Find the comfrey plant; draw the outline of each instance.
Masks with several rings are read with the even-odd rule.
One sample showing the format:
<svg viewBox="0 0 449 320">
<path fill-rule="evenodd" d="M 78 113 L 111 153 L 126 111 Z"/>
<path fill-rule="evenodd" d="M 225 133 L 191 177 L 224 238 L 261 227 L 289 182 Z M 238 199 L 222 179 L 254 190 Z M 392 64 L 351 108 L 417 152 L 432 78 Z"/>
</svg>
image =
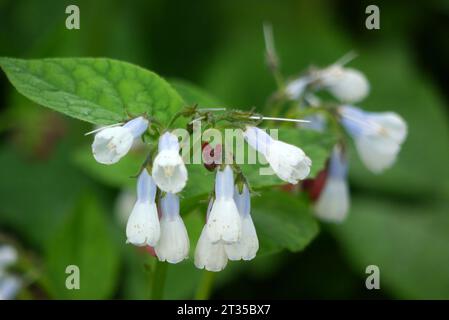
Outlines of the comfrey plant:
<svg viewBox="0 0 449 320">
<path fill-rule="evenodd" d="M 203 99 L 197 88 L 174 82 L 170 84 L 152 72 L 131 64 L 110 59 L 75 58 L 31 60 L 0 58 L 0 65 L 19 92 L 36 102 L 69 116 L 96 125 L 91 149 L 93 158 L 89 172 L 94 175 L 101 171 L 104 178 L 108 169 L 120 167 L 117 163 L 139 161 L 134 172 L 119 172 L 127 178 L 113 183 L 121 189 L 130 180 L 137 194 L 131 196 L 128 188 L 121 209 L 126 208 L 126 231 L 123 235 L 123 242 L 143 248 L 159 259 L 155 267 L 179 263 L 192 256 L 196 267 L 211 271 L 222 271 L 229 261 L 254 259 L 259 252 L 287 248 L 298 252 L 314 237 L 315 231 L 300 236 L 304 221 L 317 231 L 316 220 L 298 207 L 299 199 L 274 191 L 263 209 L 257 205 L 264 202 L 264 194 L 251 205 L 257 191 L 275 186 L 288 185 L 309 193 L 316 216 L 324 221 L 341 222 L 348 216 L 350 205 L 348 178 L 348 157 L 351 138 L 362 162 L 374 173 L 380 173 L 393 165 L 406 138 L 407 128 L 405 121 L 393 112 L 367 112 L 356 106 L 369 94 L 370 84 L 362 72 L 346 66 L 353 56 L 346 56 L 325 68 L 309 68 L 298 77 L 286 80 L 281 73 L 270 27 L 265 26 L 267 64 L 278 86 L 262 108 L 225 108 L 210 103 L 211 99 Z M 202 223 L 196 228 L 189 228 L 188 217 L 201 213 Z M 289 229 L 278 207 L 291 204 L 288 219 Z M 285 230 L 290 234 L 280 240 L 273 236 L 273 230 Z M 143 159 L 133 158 L 137 147 Z M 264 128 L 280 129 L 281 139 L 275 131 Z M 201 234 L 193 236 L 193 232 L 202 228 Z M 105 170 L 99 170 L 98 163 L 105 166 Z"/>
</svg>

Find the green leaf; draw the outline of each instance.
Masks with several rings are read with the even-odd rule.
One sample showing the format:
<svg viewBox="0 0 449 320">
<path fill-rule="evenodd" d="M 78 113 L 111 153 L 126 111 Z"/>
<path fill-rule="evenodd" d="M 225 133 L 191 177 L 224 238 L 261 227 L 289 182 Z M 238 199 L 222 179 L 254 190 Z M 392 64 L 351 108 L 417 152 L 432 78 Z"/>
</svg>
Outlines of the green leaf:
<svg viewBox="0 0 449 320">
<path fill-rule="evenodd" d="M 319 229 L 318 224 L 311 214 L 311 210 L 307 200 L 303 197 L 296 196 L 277 191 L 264 192 L 259 198 L 252 198 L 252 215 L 258 235 L 260 246 L 258 256 L 277 252 L 283 249 L 287 249 L 293 252 L 301 251 L 313 240 L 318 233 Z"/>
<path fill-rule="evenodd" d="M 111 298 L 116 286 L 119 268 L 120 253 L 114 233 L 105 213 L 97 201 L 93 196 L 84 196 L 79 202 L 65 222 L 54 234 L 46 249 L 46 262 L 51 292 L 55 298 L 64 299 L 70 298 L 83 299 L 100 299 Z M 68 265 L 75 265 L 79 267 L 80 273 L 80 290 L 67 290 L 66 285 L 66 279 L 69 275 L 65 273 Z"/>
<path fill-rule="evenodd" d="M 37 103 L 65 114 L 72 117 L 96 124 L 110 124 L 124 121 L 132 117 L 146 114 L 154 117 L 163 123 L 168 123 L 172 115 L 176 113 L 184 104 L 183 100 L 169 84 L 159 76 L 152 72 L 126 62 L 103 58 L 63 58 L 32 60 L 27 60 L 7 58 L 0 58 L 0 65 L 5 72 L 8 78 L 20 93 Z"/>
<path fill-rule="evenodd" d="M 177 79 L 174 79 L 169 82 L 176 90 L 181 96 L 187 104 L 191 105 L 198 104 L 200 108 L 205 107 L 209 108 L 212 107 L 223 107 L 224 105 L 219 99 L 211 95 L 201 88 L 193 84 L 186 81 Z"/>
<path fill-rule="evenodd" d="M 369 265 L 377 265 L 380 270 L 380 281 L 381 289 L 389 291 L 398 298 L 413 299 L 449 299 L 449 253 L 448 249 L 449 237 L 447 230 L 449 223 L 449 217 L 447 213 L 447 201 L 437 201 L 425 203 L 409 201 L 403 202 L 375 197 L 364 196 L 353 198 L 351 213 L 343 225 L 332 228 L 343 250 L 353 264 L 355 269 L 362 277 L 366 279 L 365 268 Z"/>
</svg>

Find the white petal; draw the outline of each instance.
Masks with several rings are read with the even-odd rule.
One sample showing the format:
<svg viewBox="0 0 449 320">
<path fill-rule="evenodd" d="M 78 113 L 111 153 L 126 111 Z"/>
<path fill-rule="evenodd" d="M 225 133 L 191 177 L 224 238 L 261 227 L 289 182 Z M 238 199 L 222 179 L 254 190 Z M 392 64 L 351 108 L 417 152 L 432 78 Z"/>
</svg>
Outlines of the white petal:
<svg viewBox="0 0 449 320">
<path fill-rule="evenodd" d="M 349 68 L 343 68 L 340 66 L 333 66 L 323 72 L 323 78 L 321 79 L 323 86 L 327 88 L 337 99 L 343 102 L 358 102 L 364 99 L 368 95 L 370 88 L 369 83 L 364 74 L 357 70 Z"/>
<path fill-rule="evenodd" d="M 314 207 L 316 216 L 325 221 L 332 222 L 339 222 L 343 221 L 346 217 L 349 209 L 349 193 L 347 184 L 345 179 L 341 179 L 330 177 L 329 176 L 325 183 L 325 185 Z"/>
<path fill-rule="evenodd" d="M 269 149 L 266 158 L 274 172 L 283 180 L 288 182 L 294 184 L 308 176 L 310 172 L 311 161 L 300 148 L 280 141 L 274 140 L 269 147 Z"/>
<path fill-rule="evenodd" d="M 238 242 L 231 244 L 225 244 L 225 251 L 227 255 L 230 260 L 250 260 L 255 257 L 259 247 L 258 237 L 255 229 L 254 224 L 250 215 L 247 215 L 241 218 L 242 224 L 242 230 L 240 239 Z"/>
<path fill-rule="evenodd" d="M 155 246 L 160 238 L 160 227 L 156 205 L 148 201 L 146 202 L 141 202 L 137 201 L 130 216 L 126 228 L 127 242 L 131 243 L 137 246 L 144 246 L 146 245 Z"/>
<path fill-rule="evenodd" d="M 177 193 L 181 191 L 185 186 L 187 182 L 188 176 L 187 170 L 181 156 L 179 155 L 178 151 L 172 150 L 164 150 L 159 152 L 155 159 L 153 164 L 152 175 L 154 180 L 159 188 L 163 191 L 173 193 Z"/>
<path fill-rule="evenodd" d="M 112 164 L 118 162 L 121 158 L 127 154 L 131 147 L 133 143 L 134 138 L 130 130 L 126 128 L 122 127 L 110 127 L 102 130 L 95 135 L 94 141 L 92 145 L 92 151 L 95 158 L 97 162 L 104 164 Z"/>
<path fill-rule="evenodd" d="M 398 154 L 400 150 L 400 145 L 394 141 L 390 139 L 380 136 L 361 136 L 355 140 L 355 144 L 359 155 L 365 166 L 370 170 L 375 173 L 380 173 L 384 170 L 392 166 L 396 160 Z"/>
<path fill-rule="evenodd" d="M 161 235 L 158 243 L 155 248 L 156 255 L 160 261 L 166 261 L 170 263 L 176 263 L 180 262 L 188 257 L 189 249 L 189 240 L 186 228 L 180 216 L 172 217 L 163 214 L 160 222 L 161 230 Z"/>
<path fill-rule="evenodd" d="M 195 266 L 200 269 L 205 269 L 209 271 L 216 272 L 223 270 L 226 266 L 228 259 L 225 252 L 224 246 L 222 242 L 213 243 L 208 237 L 208 233 L 205 226 L 202 231 L 196 247 L 195 254 Z"/>
<path fill-rule="evenodd" d="M 238 210 L 233 199 L 217 198 L 214 202 L 207 222 L 206 229 L 207 230 L 209 239 L 213 242 L 222 241 L 229 243 L 235 242 L 239 240 L 241 233 L 241 222 Z"/>
</svg>

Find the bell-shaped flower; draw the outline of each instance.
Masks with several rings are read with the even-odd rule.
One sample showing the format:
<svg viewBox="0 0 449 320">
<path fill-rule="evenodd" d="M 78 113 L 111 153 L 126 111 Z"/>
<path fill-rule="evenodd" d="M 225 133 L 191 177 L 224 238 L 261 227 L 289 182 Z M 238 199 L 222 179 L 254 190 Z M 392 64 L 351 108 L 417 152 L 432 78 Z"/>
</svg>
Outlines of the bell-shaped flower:
<svg viewBox="0 0 449 320">
<path fill-rule="evenodd" d="M 227 255 L 230 260 L 250 260 L 255 257 L 259 247 L 258 239 L 255 227 L 250 214 L 251 209 L 249 189 L 244 184 L 243 189 L 241 194 L 236 186 L 235 188 L 234 199 L 240 215 L 242 226 L 241 238 L 235 243 L 229 244 L 225 244 L 225 250 Z"/>
<path fill-rule="evenodd" d="M 122 126 L 117 126 L 105 128 L 96 133 L 92 146 L 93 155 L 97 162 L 109 165 L 118 162 L 122 157 L 126 155 L 131 148 L 135 139 L 139 137 L 147 130 L 149 121 L 143 117 L 139 117 L 131 120 Z"/>
<path fill-rule="evenodd" d="M 218 241 L 223 241 L 227 243 L 232 243 L 239 240 L 241 233 L 241 221 L 239 213 L 233 198 L 234 190 L 234 179 L 233 172 L 230 166 L 227 165 L 223 171 L 218 170 L 216 175 L 215 188 L 215 200 L 213 204 L 207 221 L 206 228 L 209 239 L 214 243 Z"/>
<path fill-rule="evenodd" d="M 364 74 L 357 70 L 350 68 L 345 68 L 340 65 L 336 64 L 317 72 L 317 80 L 320 86 L 329 91 L 334 97 L 343 102 L 354 103 L 361 101 L 368 95 L 370 88 L 369 83 Z"/>
<path fill-rule="evenodd" d="M 160 226 L 157 208 L 155 202 L 156 186 L 152 178 L 145 168 L 139 176 L 137 184 L 137 200 L 129 217 L 126 228 L 127 243 L 131 243 L 137 246 L 143 246 L 148 245 L 154 247 L 160 239 Z"/>
<path fill-rule="evenodd" d="M 314 206 L 315 215 L 323 221 L 334 222 L 342 222 L 346 217 L 349 209 L 350 199 L 347 181 L 347 161 L 340 145 L 335 145 L 328 163 L 326 179 L 324 185 Z"/>
<path fill-rule="evenodd" d="M 398 114 L 391 112 L 382 112 L 378 113 L 361 111 L 361 109 L 351 106 L 341 106 L 338 111 L 341 116 L 341 122 L 347 132 L 351 135 L 355 142 L 356 148 L 361 159 L 367 168 L 375 173 L 379 173 L 393 165 L 396 159 L 402 145 L 407 135 L 407 126 L 404 120 Z"/>
<path fill-rule="evenodd" d="M 264 155 L 270 166 L 280 179 L 290 183 L 295 184 L 300 180 L 306 178 L 310 172 L 310 167 L 312 163 L 311 159 L 307 157 L 303 150 L 293 145 L 274 139 L 263 130 L 256 127 L 248 126 L 244 133 L 244 136 L 248 144 L 257 151 Z"/>
<path fill-rule="evenodd" d="M 228 258 L 225 251 L 224 244 L 222 241 L 220 241 L 213 243 L 209 237 L 206 224 L 203 228 L 199 239 L 196 246 L 195 252 L 194 263 L 197 268 L 201 269 L 205 269 L 209 271 L 216 272 L 223 270 L 227 264 Z M 207 220 L 209 220 L 211 211 L 214 202 L 215 201 L 211 200 L 208 207 L 207 214 Z"/>
<path fill-rule="evenodd" d="M 179 213 L 180 209 L 179 198 L 176 194 L 168 193 L 160 200 L 162 214 L 160 222 L 161 233 L 159 241 L 155 248 L 156 255 L 160 261 L 166 261 L 170 263 L 176 263 L 180 262 L 188 257 L 189 249 L 189 240 L 186 228 L 182 219 Z"/>
<path fill-rule="evenodd" d="M 162 191 L 172 193 L 178 193 L 185 187 L 188 176 L 186 167 L 180 154 L 179 153 L 180 148 L 178 140 L 176 136 L 166 131 L 159 139 L 158 153 L 153 164 L 152 175 L 157 185 Z"/>
</svg>

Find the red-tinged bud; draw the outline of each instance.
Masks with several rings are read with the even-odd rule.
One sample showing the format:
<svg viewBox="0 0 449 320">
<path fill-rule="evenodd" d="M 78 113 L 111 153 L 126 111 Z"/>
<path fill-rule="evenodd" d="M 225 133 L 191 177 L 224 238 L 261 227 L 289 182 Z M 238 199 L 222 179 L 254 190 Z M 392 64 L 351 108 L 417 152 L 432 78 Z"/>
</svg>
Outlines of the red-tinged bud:
<svg viewBox="0 0 449 320">
<path fill-rule="evenodd" d="M 202 145 L 202 151 L 203 163 L 205 168 L 210 171 L 214 171 L 217 166 L 222 163 L 222 144 L 217 144 L 214 149 L 211 146 L 208 142 L 203 142 Z"/>
</svg>

